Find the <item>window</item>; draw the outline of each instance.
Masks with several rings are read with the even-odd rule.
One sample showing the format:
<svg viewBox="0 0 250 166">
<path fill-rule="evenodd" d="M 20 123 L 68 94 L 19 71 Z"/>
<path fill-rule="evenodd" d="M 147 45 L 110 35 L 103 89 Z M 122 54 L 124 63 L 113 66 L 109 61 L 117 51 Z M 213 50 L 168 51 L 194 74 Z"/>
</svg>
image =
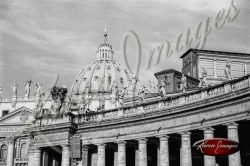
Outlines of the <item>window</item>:
<svg viewBox="0 0 250 166">
<path fill-rule="evenodd" d="M 7 146 L 6 145 L 2 145 L 0 149 L 0 160 L 1 160 L 5 161 L 7 158 Z"/>
<path fill-rule="evenodd" d="M 27 156 L 27 144 L 25 143 L 23 143 L 20 148 L 20 158 L 26 158 Z"/>
<path fill-rule="evenodd" d="M 3 110 L 2 113 L 2 117 L 8 114 L 9 112 L 9 110 Z"/>
</svg>

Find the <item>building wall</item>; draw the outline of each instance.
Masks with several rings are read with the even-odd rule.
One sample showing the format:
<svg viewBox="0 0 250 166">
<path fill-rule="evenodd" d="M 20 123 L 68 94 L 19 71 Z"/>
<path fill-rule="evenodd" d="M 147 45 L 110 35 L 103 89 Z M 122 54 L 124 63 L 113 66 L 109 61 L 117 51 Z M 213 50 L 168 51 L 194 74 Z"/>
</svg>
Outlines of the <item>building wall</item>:
<svg viewBox="0 0 250 166">
<path fill-rule="evenodd" d="M 216 84 L 221 83 L 226 80 L 225 73 L 226 64 L 229 59 L 231 62 L 231 71 L 232 79 L 235 79 L 243 76 L 250 73 L 250 57 L 231 54 L 216 53 L 204 52 L 204 51 L 199 53 L 191 51 L 184 57 L 183 58 L 183 65 L 182 72 L 185 74 L 195 78 L 198 79 L 201 77 L 202 73 L 202 68 L 204 68 L 207 72 L 207 79 L 209 84 Z"/>
</svg>

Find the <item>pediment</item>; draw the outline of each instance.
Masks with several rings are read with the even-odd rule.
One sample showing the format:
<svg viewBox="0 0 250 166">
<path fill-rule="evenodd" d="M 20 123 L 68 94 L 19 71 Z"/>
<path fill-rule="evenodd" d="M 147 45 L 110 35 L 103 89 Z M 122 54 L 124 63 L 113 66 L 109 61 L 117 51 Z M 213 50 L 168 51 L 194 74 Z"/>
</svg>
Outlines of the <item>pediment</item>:
<svg viewBox="0 0 250 166">
<path fill-rule="evenodd" d="M 19 108 L 11 112 L 3 117 L 0 118 L 0 125 L 6 125 L 10 124 L 8 125 L 26 124 L 30 124 L 33 119 L 34 119 L 33 116 L 33 111 L 31 109 L 24 107 L 20 107 L 22 108 Z"/>
</svg>

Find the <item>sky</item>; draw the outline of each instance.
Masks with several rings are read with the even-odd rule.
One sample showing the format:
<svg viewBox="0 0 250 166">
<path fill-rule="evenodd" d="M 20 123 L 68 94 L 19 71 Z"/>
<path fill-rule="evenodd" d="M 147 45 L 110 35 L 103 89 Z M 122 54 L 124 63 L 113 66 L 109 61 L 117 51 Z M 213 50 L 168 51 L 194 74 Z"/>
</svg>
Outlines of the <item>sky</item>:
<svg viewBox="0 0 250 166">
<path fill-rule="evenodd" d="M 91 0 L 0 0 L 0 83 L 3 88 L 3 97 L 10 97 L 13 84 L 17 82 L 19 86 L 18 95 L 20 96 L 24 95 L 24 85 L 26 80 L 31 80 L 35 83 L 42 83 L 44 90 L 48 89 L 58 73 L 60 77 L 59 85 L 65 85 L 70 88 L 74 79 L 79 71 L 96 59 L 96 51 L 99 45 L 103 40 L 104 26 L 107 25 L 108 39 L 113 46 L 114 52 L 114 56 L 121 64 L 125 64 L 122 52 L 122 42 L 123 34 L 129 30 L 135 32 L 138 36 L 141 44 L 142 56 L 142 64 L 146 63 L 146 56 L 149 50 L 159 45 L 165 41 L 174 42 L 180 33 L 184 32 L 189 28 L 194 29 L 195 25 L 207 18 L 213 20 L 218 12 L 223 9 L 228 10 L 232 0 L 218 0 L 214 1 L 204 0 L 157 0 L 153 1 L 145 0 Z M 204 49 L 223 51 L 250 53 L 250 35 L 249 31 L 250 23 L 250 1 L 246 0 L 234 0 L 234 5 L 239 9 L 239 13 L 234 21 L 226 23 L 222 28 L 213 30 L 207 37 Z M 174 54 L 167 58 L 163 58 L 160 63 L 146 70 L 142 66 L 138 76 L 141 82 L 147 85 L 149 80 L 157 82 L 153 73 L 166 69 L 171 68 L 181 71 L 182 62 L 180 58 L 180 54 Z M 128 54 L 128 60 L 132 67 L 132 71 L 135 67 L 135 49 L 133 40 L 129 37 L 127 50 Z M 34 94 L 34 83 L 32 90 Z"/>
</svg>

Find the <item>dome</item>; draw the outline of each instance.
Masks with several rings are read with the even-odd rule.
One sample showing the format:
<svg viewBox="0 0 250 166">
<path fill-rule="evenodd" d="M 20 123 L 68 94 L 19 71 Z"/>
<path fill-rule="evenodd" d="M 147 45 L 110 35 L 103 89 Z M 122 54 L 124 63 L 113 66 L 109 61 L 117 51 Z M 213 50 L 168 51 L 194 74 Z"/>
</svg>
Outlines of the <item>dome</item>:
<svg viewBox="0 0 250 166">
<path fill-rule="evenodd" d="M 123 87 L 128 86 L 129 82 L 132 82 L 133 76 L 129 71 L 120 65 L 116 60 L 103 58 L 104 59 L 99 59 L 95 61 L 82 70 L 81 71 L 76 78 L 73 85 L 72 89 L 72 93 L 76 95 L 79 95 L 89 93 L 99 93 L 97 94 L 104 93 L 108 93 L 112 91 L 112 87 L 122 88 Z"/>
<path fill-rule="evenodd" d="M 144 88 L 140 82 L 135 78 L 133 73 L 130 72 L 125 68 L 118 62 L 113 58 L 113 54 L 112 45 L 109 44 L 107 38 L 107 34 L 105 31 L 104 36 L 104 41 L 98 48 L 97 53 L 97 60 L 81 70 L 74 80 L 71 91 L 72 98 L 75 103 L 84 111 L 89 110 L 94 111 L 106 109 L 110 109 L 118 107 L 122 105 L 122 101 L 123 97 L 134 95 L 138 95 L 138 92 Z M 130 88 L 135 87 L 137 88 Z"/>
</svg>

